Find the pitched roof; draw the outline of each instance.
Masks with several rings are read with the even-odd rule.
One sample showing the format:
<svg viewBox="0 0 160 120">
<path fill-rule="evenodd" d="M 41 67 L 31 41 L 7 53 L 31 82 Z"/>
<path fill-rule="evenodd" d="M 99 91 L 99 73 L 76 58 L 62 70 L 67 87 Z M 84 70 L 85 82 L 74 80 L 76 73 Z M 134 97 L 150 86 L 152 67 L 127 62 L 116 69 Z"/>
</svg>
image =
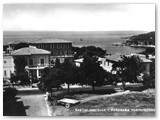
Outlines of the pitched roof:
<svg viewBox="0 0 160 120">
<path fill-rule="evenodd" d="M 143 63 L 148 63 L 153 62 L 151 60 L 141 57 L 139 58 L 141 59 Z"/>
<path fill-rule="evenodd" d="M 119 62 L 117 61 L 122 60 L 121 55 L 123 54 L 119 53 L 115 53 L 117 54 L 114 54 L 110 56 L 106 56 L 106 60 L 112 61 L 115 62 Z"/>
<path fill-rule="evenodd" d="M 84 59 L 85 58 L 82 58 L 74 60 L 75 62 L 82 63 Z"/>
<path fill-rule="evenodd" d="M 117 53 L 115 54 L 110 56 L 106 56 L 106 61 L 119 62 L 117 61 L 122 60 L 121 56 L 123 55 L 121 53 Z M 146 58 L 143 57 L 145 56 L 140 55 L 136 54 L 138 55 L 132 54 L 130 55 L 124 55 L 129 57 L 134 55 L 139 57 L 142 61 L 143 63 L 147 63 L 152 62 L 152 61 Z"/>
<path fill-rule="evenodd" d="M 73 42 L 61 39 L 55 38 L 45 37 L 47 38 L 41 38 L 35 41 L 30 42 L 32 43 L 71 43 Z"/>
<path fill-rule="evenodd" d="M 28 47 L 22 48 L 14 51 L 10 54 L 14 56 L 23 55 L 28 55 L 41 54 L 50 54 L 50 51 L 45 50 L 36 48 L 37 47 L 30 46 Z"/>
</svg>

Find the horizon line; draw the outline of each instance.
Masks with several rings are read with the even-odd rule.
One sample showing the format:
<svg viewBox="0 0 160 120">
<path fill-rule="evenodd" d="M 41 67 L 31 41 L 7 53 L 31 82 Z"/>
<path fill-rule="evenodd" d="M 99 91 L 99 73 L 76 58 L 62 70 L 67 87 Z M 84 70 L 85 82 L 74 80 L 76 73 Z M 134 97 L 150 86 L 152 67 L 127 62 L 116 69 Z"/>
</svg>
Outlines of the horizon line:
<svg viewBox="0 0 160 120">
<path fill-rule="evenodd" d="M 82 30 L 76 31 L 71 30 L 73 31 L 67 31 L 63 30 L 65 31 L 57 30 L 3 30 L 3 32 L 101 32 L 114 31 L 120 31 L 118 32 L 123 31 L 129 31 L 127 32 L 132 31 L 136 31 L 149 32 L 156 31 L 154 30 L 98 30 L 96 31 L 97 30 L 91 31 L 93 30 L 89 31 L 90 30 L 86 31 L 80 31 Z"/>
</svg>

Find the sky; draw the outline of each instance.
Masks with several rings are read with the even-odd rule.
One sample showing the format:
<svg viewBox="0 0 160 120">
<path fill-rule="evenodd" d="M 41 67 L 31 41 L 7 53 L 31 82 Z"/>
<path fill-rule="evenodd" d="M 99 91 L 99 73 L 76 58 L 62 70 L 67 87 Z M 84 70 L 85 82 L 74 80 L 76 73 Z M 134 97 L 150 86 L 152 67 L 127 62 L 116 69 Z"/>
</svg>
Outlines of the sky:
<svg viewBox="0 0 160 120">
<path fill-rule="evenodd" d="M 155 29 L 155 4 L 66 4 L 62 3 L 64 4 L 4 4 L 3 7 L 3 30 L 6 31 L 122 31 L 120 30 L 127 31 L 125 30 L 134 31 L 154 31 Z"/>
</svg>

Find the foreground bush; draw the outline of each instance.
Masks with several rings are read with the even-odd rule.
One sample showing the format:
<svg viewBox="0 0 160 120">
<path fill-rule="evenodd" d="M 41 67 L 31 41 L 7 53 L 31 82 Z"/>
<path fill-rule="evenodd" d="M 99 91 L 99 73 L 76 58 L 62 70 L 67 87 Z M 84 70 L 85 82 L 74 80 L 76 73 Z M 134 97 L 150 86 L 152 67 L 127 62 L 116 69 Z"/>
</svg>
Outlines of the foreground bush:
<svg viewBox="0 0 160 120">
<path fill-rule="evenodd" d="M 6 116 L 12 115 L 12 108 L 11 110 L 12 107 L 16 102 L 15 96 L 17 95 L 17 91 L 19 91 L 14 88 L 8 87 L 10 88 L 6 88 L 3 93 L 3 115 Z"/>
</svg>

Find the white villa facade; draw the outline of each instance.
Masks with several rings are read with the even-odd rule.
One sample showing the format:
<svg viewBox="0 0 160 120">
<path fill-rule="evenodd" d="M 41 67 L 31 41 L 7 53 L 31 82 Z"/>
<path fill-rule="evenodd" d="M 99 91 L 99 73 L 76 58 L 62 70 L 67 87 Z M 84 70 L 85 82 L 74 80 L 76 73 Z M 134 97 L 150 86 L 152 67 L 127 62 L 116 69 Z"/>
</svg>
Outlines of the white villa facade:
<svg viewBox="0 0 160 120">
<path fill-rule="evenodd" d="M 4 54 L 3 57 L 3 79 L 7 80 L 10 79 L 11 75 L 11 73 L 14 73 L 14 61 L 12 56 L 8 54 Z"/>
<path fill-rule="evenodd" d="M 31 46 L 23 48 L 13 51 L 11 55 L 13 56 L 13 58 L 20 56 L 22 56 L 26 59 L 27 63 L 26 67 L 25 67 L 29 74 L 30 75 L 37 78 L 40 78 L 43 72 L 43 69 L 47 67 L 49 67 L 50 53 L 51 52 L 46 50 L 40 49 L 39 49 L 33 46 Z"/>
</svg>

